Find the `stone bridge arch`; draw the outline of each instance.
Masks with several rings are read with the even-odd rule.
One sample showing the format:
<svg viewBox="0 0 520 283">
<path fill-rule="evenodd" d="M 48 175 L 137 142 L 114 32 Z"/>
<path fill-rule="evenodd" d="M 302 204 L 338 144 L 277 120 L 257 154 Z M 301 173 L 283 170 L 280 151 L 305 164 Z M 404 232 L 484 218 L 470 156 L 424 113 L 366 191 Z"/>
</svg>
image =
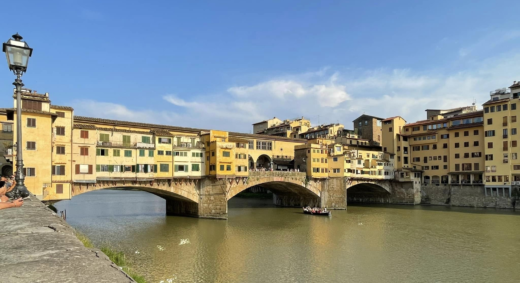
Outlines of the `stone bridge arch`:
<svg viewBox="0 0 520 283">
<path fill-rule="evenodd" d="M 147 181 L 129 180 L 105 181 L 99 180 L 95 183 L 73 183 L 72 188 L 72 197 L 85 193 L 98 190 L 119 188 L 128 189 L 133 189 L 148 192 L 158 196 L 166 200 L 166 209 L 167 215 L 175 215 L 198 216 L 198 207 L 199 199 L 198 186 L 201 180 L 195 179 L 169 179 L 167 180 L 151 180 Z"/>
</svg>

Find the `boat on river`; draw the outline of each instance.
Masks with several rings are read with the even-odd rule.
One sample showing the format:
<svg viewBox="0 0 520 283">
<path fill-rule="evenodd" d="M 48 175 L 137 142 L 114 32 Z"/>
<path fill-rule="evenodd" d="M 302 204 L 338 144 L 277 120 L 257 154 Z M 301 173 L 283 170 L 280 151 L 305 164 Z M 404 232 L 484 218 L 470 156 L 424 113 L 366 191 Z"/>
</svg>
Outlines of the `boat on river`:
<svg viewBox="0 0 520 283">
<path fill-rule="evenodd" d="M 313 212 L 312 209 L 308 208 L 303 208 L 303 213 L 306 214 L 314 215 L 319 216 L 330 216 L 331 214 L 331 212 L 327 210 L 318 210 Z"/>
</svg>

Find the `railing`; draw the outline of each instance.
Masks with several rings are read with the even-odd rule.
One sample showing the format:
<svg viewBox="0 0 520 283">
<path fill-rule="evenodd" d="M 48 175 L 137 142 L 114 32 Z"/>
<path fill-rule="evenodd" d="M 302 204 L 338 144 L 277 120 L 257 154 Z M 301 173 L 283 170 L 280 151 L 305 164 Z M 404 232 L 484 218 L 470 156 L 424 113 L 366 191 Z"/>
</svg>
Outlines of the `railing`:
<svg viewBox="0 0 520 283">
<path fill-rule="evenodd" d="M 140 148 L 154 148 L 155 146 L 156 145 L 152 143 L 148 143 L 138 142 L 134 144 L 135 147 Z"/>
<path fill-rule="evenodd" d="M 117 147 L 125 147 L 129 148 L 133 147 L 138 148 L 154 148 L 155 146 L 155 144 L 151 143 L 135 142 L 137 143 L 120 142 L 108 141 L 97 141 L 97 146 Z"/>
<path fill-rule="evenodd" d="M 283 155 L 273 155 L 272 157 L 277 159 L 292 160 L 295 158 L 293 156 Z"/>
<path fill-rule="evenodd" d="M 199 143 L 195 145 L 193 145 L 190 143 L 181 143 L 180 145 L 176 144 L 173 145 L 174 148 L 191 148 L 200 149 L 205 148 L 204 144 L 203 143 Z"/>
<path fill-rule="evenodd" d="M 504 125 L 502 126 L 507 126 L 509 124 L 506 122 L 501 123 Z"/>
<path fill-rule="evenodd" d="M 503 135 L 503 138 L 508 138 L 508 135 Z M 505 126 L 507 126 L 506 124 Z"/>
</svg>

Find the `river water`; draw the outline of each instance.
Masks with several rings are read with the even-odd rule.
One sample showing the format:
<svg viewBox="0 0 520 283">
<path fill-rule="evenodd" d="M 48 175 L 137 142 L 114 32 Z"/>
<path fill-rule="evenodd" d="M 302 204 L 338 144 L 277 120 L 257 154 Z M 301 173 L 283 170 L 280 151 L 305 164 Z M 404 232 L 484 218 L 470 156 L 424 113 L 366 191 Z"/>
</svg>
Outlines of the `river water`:
<svg viewBox="0 0 520 283">
<path fill-rule="evenodd" d="M 165 200 L 148 193 L 136 191 L 105 190 L 87 193 L 56 204 L 58 210 L 67 210 L 67 222 L 86 235 L 98 246 L 109 245 L 125 252 L 135 271 L 147 278 L 148 282 L 412 282 L 520 282 L 520 213 L 504 210 L 436 207 L 379 205 L 375 206 L 349 206 L 347 211 L 333 211 L 330 218 L 302 214 L 300 209 L 274 207 L 271 200 L 234 198 L 229 201 L 229 221 L 165 216 Z"/>
</svg>

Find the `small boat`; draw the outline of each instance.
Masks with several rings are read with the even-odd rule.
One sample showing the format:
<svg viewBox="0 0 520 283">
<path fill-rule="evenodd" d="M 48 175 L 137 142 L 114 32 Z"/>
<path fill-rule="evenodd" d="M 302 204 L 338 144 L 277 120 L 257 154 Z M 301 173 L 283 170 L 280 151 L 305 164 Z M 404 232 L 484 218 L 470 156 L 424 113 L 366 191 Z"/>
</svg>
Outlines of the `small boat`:
<svg viewBox="0 0 520 283">
<path fill-rule="evenodd" d="M 328 211 L 313 212 L 310 210 L 308 210 L 304 208 L 303 211 L 304 214 L 307 214 L 319 216 L 330 216 L 332 212 Z"/>
</svg>

